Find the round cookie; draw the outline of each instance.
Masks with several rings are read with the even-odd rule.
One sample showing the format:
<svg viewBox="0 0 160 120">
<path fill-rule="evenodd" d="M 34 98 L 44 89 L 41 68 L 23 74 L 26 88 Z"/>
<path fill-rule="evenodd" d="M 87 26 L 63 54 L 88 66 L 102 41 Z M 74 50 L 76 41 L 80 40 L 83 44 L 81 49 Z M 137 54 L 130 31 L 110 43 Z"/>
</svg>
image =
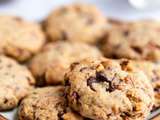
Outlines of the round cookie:
<svg viewBox="0 0 160 120">
<path fill-rule="evenodd" d="M 42 52 L 35 56 L 32 60 L 30 64 L 30 68 L 34 76 L 38 78 L 37 80 L 37 84 L 39 85 L 48 84 L 59 84 L 63 82 L 64 75 L 67 70 L 72 62 L 75 62 L 85 58 L 91 57 L 96 58 L 102 57 L 102 56 L 98 49 L 92 46 L 87 45 L 82 43 L 77 43 L 59 42 L 55 42 L 57 43 L 52 44 L 54 43 L 49 44 L 44 48 Z"/>
<path fill-rule="evenodd" d="M 77 63 L 71 64 L 70 70 L 65 77 L 66 93 L 68 102 L 70 107 L 71 107 L 76 111 L 80 113 L 81 115 L 94 120 L 142 120 L 146 118 L 150 111 L 152 107 L 154 99 L 153 93 L 153 89 L 149 81 L 143 72 L 135 70 L 127 70 L 125 64 L 120 64 L 116 61 L 105 59 L 107 60 L 93 60 L 87 59 Z"/>
<path fill-rule="evenodd" d="M 154 107 L 156 108 L 160 107 L 160 63 L 156 62 L 142 61 L 132 61 L 124 60 L 120 60 L 120 62 L 125 62 L 128 67 L 129 68 L 130 68 L 134 67 L 143 71 L 147 76 L 151 82 L 154 89 L 155 99 Z"/>
<path fill-rule="evenodd" d="M 42 31 L 39 25 L 38 24 L 29 22 L 17 17 L 11 16 L 0 16 L 0 41 L 1 43 L 0 48 L 0 52 L 12 57 L 19 61 L 24 61 L 31 57 L 34 54 L 38 52 L 41 48 L 45 41 L 44 33 Z"/>
<path fill-rule="evenodd" d="M 21 99 L 25 97 L 32 88 L 32 87 L 35 83 L 35 81 L 30 72 L 26 67 L 20 65 L 15 61 L 7 57 L 1 55 L 0 58 L 0 111 L 5 110 L 11 109 L 17 106 L 17 105 Z"/>
<path fill-rule="evenodd" d="M 64 93 L 64 87 L 60 86 L 56 86 L 58 87 L 50 87 L 38 88 L 34 90 L 22 101 L 20 105 L 18 114 L 19 120 L 83 120 L 83 118 L 70 110 L 69 111 L 66 107 Z"/>
<path fill-rule="evenodd" d="M 98 39 L 100 39 L 103 35 L 105 30 L 108 25 L 105 18 L 101 13 L 95 6 L 89 5 L 80 5 L 76 4 L 74 5 L 64 6 L 57 9 L 50 14 L 45 22 L 45 29 L 47 34 L 52 41 L 63 40 L 74 41 L 79 42 L 92 43 L 90 44 L 96 43 Z"/>
<path fill-rule="evenodd" d="M 160 26 L 160 22 L 152 21 L 138 21 L 140 22 L 127 23 L 122 25 L 118 25 L 111 28 L 110 31 L 107 31 L 106 36 L 101 42 L 100 48 L 106 57 L 119 58 L 141 59 L 156 61 L 160 60 L 160 30 L 159 32 Z"/>
</svg>

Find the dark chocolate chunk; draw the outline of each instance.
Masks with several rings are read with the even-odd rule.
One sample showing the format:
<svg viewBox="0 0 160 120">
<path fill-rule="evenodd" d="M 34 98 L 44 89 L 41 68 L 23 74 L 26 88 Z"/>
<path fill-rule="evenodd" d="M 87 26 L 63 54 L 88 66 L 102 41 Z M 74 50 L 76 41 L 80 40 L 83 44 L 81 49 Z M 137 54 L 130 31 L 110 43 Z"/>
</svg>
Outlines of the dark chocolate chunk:
<svg viewBox="0 0 160 120">
<path fill-rule="evenodd" d="M 58 116 L 59 120 L 63 120 L 63 118 L 64 112 L 62 111 L 61 110 L 58 114 Z"/>
<path fill-rule="evenodd" d="M 5 97 L 4 103 L 6 104 L 8 101 L 7 97 L 6 99 Z"/>
<path fill-rule="evenodd" d="M 110 87 L 106 88 L 106 90 L 107 91 L 111 92 L 115 90 L 114 86 L 112 84 L 112 80 L 113 82 L 114 78 L 112 79 L 108 79 L 103 72 L 96 72 L 96 77 L 91 77 L 87 79 L 87 85 L 91 87 L 90 88 L 94 91 L 97 91 L 93 88 L 92 84 L 95 83 L 106 82 L 110 85 L 108 86 Z"/>
<path fill-rule="evenodd" d="M 70 83 L 68 78 L 66 79 L 65 80 L 65 86 L 70 86 Z"/>
<path fill-rule="evenodd" d="M 87 79 L 87 86 L 91 86 L 90 87 L 93 91 L 97 91 L 93 88 L 92 84 L 94 83 L 97 83 L 97 81 L 95 77 L 91 77 Z"/>
<path fill-rule="evenodd" d="M 141 53 L 143 52 L 141 48 L 134 46 L 130 47 L 137 53 L 139 54 L 143 54 Z"/>
<path fill-rule="evenodd" d="M 37 78 L 36 85 L 40 87 L 41 87 L 47 84 L 45 79 L 45 75 L 44 74 L 41 76 L 37 76 Z"/>
<path fill-rule="evenodd" d="M 110 85 L 108 86 L 110 87 L 106 88 L 106 92 L 107 91 L 111 92 L 114 91 L 115 88 L 114 87 L 112 84 L 112 82 L 114 79 L 115 78 L 111 79 L 109 79 L 103 74 L 105 73 L 99 72 L 96 73 L 96 79 L 97 77 L 98 81 L 102 82 L 106 82 Z"/>
<path fill-rule="evenodd" d="M 155 92 L 160 93 L 160 86 L 156 87 L 154 89 Z"/>
</svg>

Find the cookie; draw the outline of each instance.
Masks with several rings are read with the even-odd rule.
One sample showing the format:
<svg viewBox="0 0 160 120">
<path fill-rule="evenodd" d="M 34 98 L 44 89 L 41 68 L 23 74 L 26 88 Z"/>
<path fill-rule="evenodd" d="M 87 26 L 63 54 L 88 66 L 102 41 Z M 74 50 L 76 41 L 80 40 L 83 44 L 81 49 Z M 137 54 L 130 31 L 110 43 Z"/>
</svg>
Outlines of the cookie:
<svg viewBox="0 0 160 120">
<path fill-rule="evenodd" d="M 156 108 L 160 107 L 160 63 L 156 62 L 142 61 L 132 61 L 124 60 L 120 60 L 121 64 L 123 62 L 125 62 L 128 67 L 129 68 L 130 68 L 134 67 L 143 71 L 147 76 L 152 84 L 153 88 L 154 88 L 155 100 L 154 108 Z"/>
<path fill-rule="evenodd" d="M 58 87 L 50 87 L 38 88 L 34 90 L 22 101 L 20 105 L 18 114 L 19 120 L 83 120 L 83 118 L 77 114 L 71 111 L 67 110 L 65 102 L 64 93 L 64 87 L 60 86 L 56 86 Z"/>
<path fill-rule="evenodd" d="M 87 45 L 82 43 L 75 43 L 61 42 L 57 42 L 53 44 L 53 43 L 47 45 L 42 51 L 42 52 L 35 56 L 32 60 L 29 66 L 33 74 L 37 79 L 37 83 L 38 85 L 51 84 L 59 84 L 63 83 L 64 77 L 65 72 L 69 69 L 68 68 L 72 62 L 75 62 L 88 57 L 98 58 L 102 56 L 98 49 L 92 46 Z"/>
<path fill-rule="evenodd" d="M 6 54 L 4 55 L 10 56 L 14 58 L 19 61 L 24 61 L 28 59 L 34 54 L 38 52 L 41 48 L 45 41 L 44 33 L 42 31 L 39 25 L 38 24 L 29 22 L 17 17 L 11 16 L 0 16 L 0 40 L 1 44 L 0 47 L 0 52 Z"/>
<path fill-rule="evenodd" d="M 98 39 L 100 39 L 103 35 L 105 30 L 108 26 L 105 18 L 101 13 L 95 6 L 90 5 L 86 5 L 80 4 L 82 5 L 75 4 L 74 5 L 70 5 L 61 7 L 57 9 L 50 14 L 45 22 L 45 29 L 47 34 L 52 41 L 63 40 L 79 42 L 92 43 L 90 44 L 96 43 Z"/>
<path fill-rule="evenodd" d="M 153 89 L 147 77 L 144 73 L 139 70 L 134 70 L 136 69 L 130 70 L 126 69 L 125 64 L 120 64 L 115 61 L 107 59 L 101 60 L 86 59 L 78 63 L 73 63 L 70 68 L 70 71 L 66 74 L 65 79 L 66 90 L 66 94 L 69 106 L 73 109 L 81 114 L 81 115 L 94 120 L 144 120 L 149 113 L 152 107 L 154 99 L 153 93 Z"/>
<path fill-rule="evenodd" d="M 100 43 L 101 44 L 100 47 L 102 51 L 106 57 L 116 58 L 120 58 L 139 59 L 156 61 L 160 60 L 160 36 L 159 32 L 160 26 L 160 22 L 148 21 L 138 21 L 140 22 L 127 23 L 122 25 L 118 25 L 113 27 L 107 32 L 105 37 L 104 38 Z"/>
<path fill-rule="evenodd" d="M 0 111 L 11 109 L 15 108 L 21 99 L 25 97 L 32 88 L 32 87 L 35 83 L 35 81 L 30 72 L 27 68 L 21 65 L 20 65 L 15 61 L 7 57 L 1 55 L 0 58 Z"/>
</svg>

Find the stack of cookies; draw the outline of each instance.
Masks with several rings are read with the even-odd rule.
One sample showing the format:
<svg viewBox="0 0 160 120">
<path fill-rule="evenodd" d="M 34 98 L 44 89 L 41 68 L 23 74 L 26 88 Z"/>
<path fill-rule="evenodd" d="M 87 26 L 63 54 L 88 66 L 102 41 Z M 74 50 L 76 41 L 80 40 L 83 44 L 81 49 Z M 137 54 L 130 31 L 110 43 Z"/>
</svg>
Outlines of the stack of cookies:
<svg viewBox="0 0 160 120">
<path fill-rule="evenodd" d="M 160 107 L 160 22 L 156 21 L 149 21 L 123 22 L 105 18 L 99 10 L 95 6 L 89 5 L 82 5 L 75 4 L 58 8 L 51 13 L 44 21 L 42 24 L 35 23 L 27 21 L 18 17 L 10 16 L 0 16 L 0 54 L 0 111 L 4 111 L 14 109 L 18 106 L 18 112 L 17 116 L 19 120 L 146 120 L 151 111 Z M 6 118 L 0 117 L 1 120 Z"/>
</svg>

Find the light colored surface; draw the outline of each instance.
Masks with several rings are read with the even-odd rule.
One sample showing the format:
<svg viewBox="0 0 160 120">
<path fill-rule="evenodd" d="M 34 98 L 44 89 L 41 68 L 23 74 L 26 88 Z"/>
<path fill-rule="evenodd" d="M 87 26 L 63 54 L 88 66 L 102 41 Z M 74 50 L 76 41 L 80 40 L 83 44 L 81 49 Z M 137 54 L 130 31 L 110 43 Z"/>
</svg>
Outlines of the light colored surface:
<svg viewBox="0 0 160 120">
<path fill-rule="evenodd" d="M 91 3 L 96 5 L 103 11 L 106 16 L 110 16 L 116 18 L 118 18 L 126 20 L 130 20 L 146 18 L 151 19 L 151 18 L 156 19 L 160 19 L 160 9 L 143 11 L 144 10 L 137 10 L 131 6 L 128 2 L 128 0 L 0 0 L 1 1 L 6 1 L 4 2 L 0 2 L 0 13 L 11 14 L 21 16 L 27 19 L 32 20 L 42 20 L 51 10 L 56 8 L 56 7 L 64 4 L 77 3 Z M 156 1 L 160 1 L 160 0 L 156 0 Z M 137 1 L 137 0 L 133 0 L 135 1 Z"/>
<path fill-rule="evenodd" d="M 65 4 L 76 3 L 90 3 L 94 4 L 102 10 L 105 15 L 111 17 L 126 20 L 145 19 L 145 18 L 150 19 L 160 19 L 160 8 L 158 11 L 158 9 L 150 11 L 141 11 L 134 8 L 129 5 L 128 0 L 0 0 L 0 13 L 3 14 L 8 14 L 21 16 L 29 20 L 38 21 L 40 21 L 44 19 L 52 9 L 54 9 L 58 6 Z M 8 112 L 0 112 L 10 120 L 15 120 L 12 118 L 15 118 L 16 110 Z"/>
<path fill-rule="evenodd" d="M 154 8 L 158 9 L 160 6 L 160 0 L 127 0 L 132 4 L 130 5 L 134 5 L 132 6 L 138 9 L 145 9 L 143 10 L 149 9 L 147 10 L 156 9 Z"/>
</svg>

